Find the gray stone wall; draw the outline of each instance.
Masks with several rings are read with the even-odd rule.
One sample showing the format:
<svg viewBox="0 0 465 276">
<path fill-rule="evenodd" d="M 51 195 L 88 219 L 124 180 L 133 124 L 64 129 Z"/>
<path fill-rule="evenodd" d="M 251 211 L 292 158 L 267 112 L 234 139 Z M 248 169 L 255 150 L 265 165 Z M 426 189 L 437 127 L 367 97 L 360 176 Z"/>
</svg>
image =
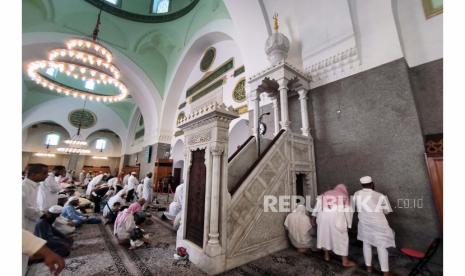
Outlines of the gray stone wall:
<svg viewBox="0 0 465 276">
<path fill-rule="evenodd" d="M 411 68 L 410 68 L 409 73 L 411 85 L 417 108 L 422 129 L 424 134 L 435 134 L 443 132 L 443 59 L 437 60 Z"/>
<path fill-rule="evenodd" d="M 401 59 L 318 88 L 310 90 L 309 105 L 314 114 L 310 120 L 315 144 L 318 187 L 318 194 L 340 183 L 346 183 L 351 194 L 360 189 L 359 178 L 365 175 L 371 175 L 376 183 L 376 189 L 389 197 L 394 213 L 387 217 L 396 234 L 397 247 L 425 248 L 438 233 L 438 220 L 432 199 L 430 185 L 425 165 L 422 132 L 409 78 L 409 71 L 405 62 Z M 414 202 L 418 204 L 422 200 L 423 208 L 412 208 Z M 292 113 L 301 113 L 293 107 Z M 403 208 L 408 202 L 411 208 Z"/>
</svg>

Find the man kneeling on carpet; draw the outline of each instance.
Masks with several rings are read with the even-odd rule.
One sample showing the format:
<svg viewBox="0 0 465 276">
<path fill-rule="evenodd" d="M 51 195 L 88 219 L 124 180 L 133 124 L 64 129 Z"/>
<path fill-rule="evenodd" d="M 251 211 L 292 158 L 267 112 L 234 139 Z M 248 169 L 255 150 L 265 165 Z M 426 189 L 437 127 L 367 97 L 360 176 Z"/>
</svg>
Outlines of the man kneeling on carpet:
<svg viewBox="0 0 465 276">
<path fill-rule="evenodd" d="M 130 239 L 129 241 L 131 231 L 136 227 L 134 218 L 134 214 L 142 210 L 142 206 L 145 202 L 144 197 L 136 202 L 131 204 L 128 208 L 118 214 L 114 224 L 114 234 L 117 238 L 120 245 L 130 245 Z"/>
<path fill-rule="evenodd" d="M 90 224 L 100 224 L 101 220 L 95 217 L 89 217 L 88 215 L 84 215 L 80 212 L 75 209 L 79 206 L 79 197 L 73 196 L 69 198 L 69 199 L 62 211 L 62 216 L 68 219 L 72 220 L 76 227 L 78 227 L 85 223 Z"/>
<path fill-rule="evenodd" d="M 73 240 L 67 237 L 62 233 L 54 228 L 52 225 L 57 217 L 61 215 L 62 207 L 58 205 L 53 205 L 55 206 L 50 207 L 46 213 L 39 219 L 35 227 L 34 231 L 34 235 L 43 239 L 47 241 L 46 245 L 53 251 L 59 255 L 65 257 L 69 255 Z"/>
</svg>

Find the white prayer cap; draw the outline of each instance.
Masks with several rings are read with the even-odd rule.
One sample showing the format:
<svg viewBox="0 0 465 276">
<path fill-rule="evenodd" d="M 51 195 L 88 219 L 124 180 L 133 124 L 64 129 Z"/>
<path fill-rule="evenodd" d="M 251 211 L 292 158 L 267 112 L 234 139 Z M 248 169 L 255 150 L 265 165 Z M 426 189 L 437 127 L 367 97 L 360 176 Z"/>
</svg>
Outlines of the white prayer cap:
<svg viewBox="0 0 465 276">
<path fill-rule="evenodd" d="M 134 175 L 138 174 L 134 171 L 132 172 L 130 173 Z"/>
<path fill-rule="evenodd" d="M 61 214 L 61 212 L 63 207 L 62 207 L 58 205 L 53 205 L 55 206 L 51 206 L 48 210 L 48 212 L 55 214 Z"/>
<path fill-rule="evenodd" d="M 58 199 L 68 198 L 69 197 L 65 194 L 59 194 L 58 197 Z"/>
<path fill-rule="evenodd" d="M 68 203 L 73 202 L 71 201 L 79 200 L 79 197 L 77 196 L 73 196 L 69 198 L 67 202 Z"/>
<path fill-rule="evenodd" d="M 373 182 L 371 177 L 369 176 L 365 176 L 360 178 L 360 183 L 363 184 L 369 184 Z"/>
</svg>

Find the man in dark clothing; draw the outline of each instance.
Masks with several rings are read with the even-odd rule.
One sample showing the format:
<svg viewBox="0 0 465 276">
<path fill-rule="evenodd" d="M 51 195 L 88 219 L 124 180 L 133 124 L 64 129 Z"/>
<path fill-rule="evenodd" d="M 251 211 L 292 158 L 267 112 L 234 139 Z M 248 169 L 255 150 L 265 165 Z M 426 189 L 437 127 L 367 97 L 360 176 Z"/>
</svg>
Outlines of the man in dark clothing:
<svg viewBox="0 0 465 276">
<path fill-rule="evenodd" d="M 52 226 L 57 217 L 61 214 L 62 207 L 58 205 L 53 205 L 55 206 L 50 207 L 48 211 L 39 219 L 35 227 L 33 234 L 47 241 L 46 246 L 57 254 L 63 257 L 69 256 L 73 240 L 67 237 Z"/>
</svg>

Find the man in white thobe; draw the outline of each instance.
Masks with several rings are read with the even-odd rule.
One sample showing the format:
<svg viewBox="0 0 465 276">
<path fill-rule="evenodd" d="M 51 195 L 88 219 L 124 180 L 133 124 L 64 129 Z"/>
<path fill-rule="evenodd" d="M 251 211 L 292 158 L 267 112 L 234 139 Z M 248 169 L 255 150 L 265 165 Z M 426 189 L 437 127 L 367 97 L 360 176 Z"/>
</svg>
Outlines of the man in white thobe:
<svg viewBox="0 0 465 276">
<path fill-rule="evenodd" d="M 142 196 L 145 200 L 145 203 L 143 207 L 143 210 L 146 210 L 149 204 L 151 204 L 152 200 L 153 193 L 152 182 L 152 178 L 153 174 L 150 172 L 149 172 L 144 179 L 143 183 L 143 187 Z"/>
<path fill-rule="evenodd" d="M 82 170 L 79 175 L 79 181 L 82 186 L 83 183 L 86 175 L 84 170 Z"/>
<path fill-rule="evenodd" d="M 29 164 L 27 172 L 27 177 L 23 180 L 22 185 L 22 196 L 23 228 L 28 231 L 33 232 L 37 218 L 38 220 L 42 214 L 37 204 L 37 199 L 38 189 L 39 185 L 38 182 L 44 181 L 48 175 L 48 167 L 43 164 Z"/>
<path fill-rule="evenodd" d="M 123 182 L 122 180 L 123 187 L 126 187 L 128 184 L 129 177 L 131 176 L 131 173 L 126 174 L 123 178 Z"/>
<path fill-rule="evenodd" d="M 34 230 L 36 222 L 42 215 L 37 205 L 38 182 L 44 181 L 48 175 L 48 169 L 47 165 L 41 164 L 29 164 L 27 169 L 26 176 L 22 183 L 22 228 L 32 233 Z M 28 256 L 23 254 L 22 257 L 23 271 L 23 275 L 25 274 L 28 260 Z"/>
<path fill-rule="evenodd" d="M 306 253 L 310 247 L 311 249 L 312 241 L 311 234 L 310 232 L 312 228 L 310 217 L 307 215 L 305 206 L 300 204 L 299 204 L 295 210 L 292 213 L 288 214 L 285 220 L 284 225 L 288 233 L 289 238 L 293 246 L 301 253 Z"/>
<path fill-rule="evenodd" d="M 182 208 L 184 192 L 184 184 L 181 180 L 181 184 L 176 187 L 175 193 L 174 197 L 173 202 L 170 203 L 168 210 L 168 212 L 164 212 L 164 216 L 168 219 L 171 220 L 175 220 L 176 216 L 181 212 Z"/>
<path fill-rule="evenodd" d="M 86 196 L 89 197 L 91 196 L 91 193 L 94 188 L 101 182 L 104 176 L 104 174 L 100 174 L 96 176 L 89 182 L 89 183 L 86 190 Z"/>
<path fill-rule="evenodd" d="M 55 177 L 62 174 L 65 170 L 65 166 L 55 166 L 52 172 L 50 172 L 48 177 L 42 182 L 40 184 L 38 188 L 37 200 L 37 204 L 39 208 L 42 212 L 46 212 L 50 207 L 57 204 L 58 199 L 58 195 L 57 193 L 61 190 L 61 186 L 55 181 Z"/>
<path fill-rule="evenodd" d="M 333 189 L 325 192 L 317 197 L 317 202 L 312 214 L 312 216 L 316 217 L 317 229 L 317 247 L 324 250 L 324 257 L 326 261 L 330 261 L 330 251 L 342 257 L 342 265 L 345 267 L 352 267 L 356 265 L 353 261 L 349 260 L 348 255 L 349 240 L 348 233 L 348 228 L 351 228 L 353 215 L 347 190 L 344 184 L 339 184 Z"/>
<path fill-rule="evenodd" d="M 133 199 L 134 194 L 136 186 L 139 182 L 137 178 L 136 177 L 137 173 L 136 172 L 132 172 L 131 175 L 128 180 L 128 184 L 126 187 L 126 194 L 127 192 L 126 202 L 131 202 Z"/>
<path fill-rule="evenodd" d="M 389 257 L 387 248 L 391 247 L 395 247 L 394 231 L 390 228 L 385 215 L 393 211 L 386 196 L 378 192 L 374 191 L 374 184 L 370 176 L 365 176 L 359 179 L 363 188 L 355 193 L 353 198 L 358 214 L 359 223 L 358 224 L 358 234 L 357 239 L 363 241 L 363 251 L 368 273 L 372 271 L 372 246 L 376 247 L 381 268 L 383 275 L 389 275 Z"/>
</svg>

